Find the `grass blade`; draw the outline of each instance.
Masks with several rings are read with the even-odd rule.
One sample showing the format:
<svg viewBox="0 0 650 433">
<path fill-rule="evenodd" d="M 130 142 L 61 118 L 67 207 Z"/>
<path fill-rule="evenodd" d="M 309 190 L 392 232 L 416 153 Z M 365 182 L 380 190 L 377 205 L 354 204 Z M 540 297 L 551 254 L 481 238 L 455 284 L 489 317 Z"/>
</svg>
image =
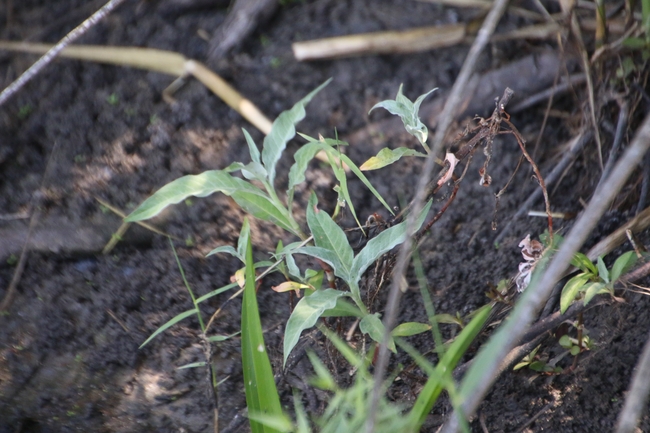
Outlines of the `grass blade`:
<svg viewBox="0 0 650 433">
<path fill-rule="evenodd" d="M 241 327 L 242 332 L 241 345 L 243 370 L 246 400 L 249 413 L 268 416 L 283 416 L 278 394 L 274 379 L 263 336 L 255 288 L 255 272 L 250 237 L 247 244 L 246 253 L 245 286 L 242 306 Z M 256 433 L 268 433 L 279 431 L 250 418 L 251 432 Z"/>
<path fill-rule="evenodd" d="M 184 319 L 197 313 L 197 309 L 191 309 L 179 314 L 161 326 L 139 346 L 139 349 L 143 347 L 159 334 L 163 332 L 170 327 L 174 325 Z"/>
<path fill-rule="evenodd" d="M 481 308 L 470 322 L 461 332 L 447 350 L 435 369 L 436 374 L 430 376 L 426 384 L 420 393 L 409 415 L 414 425 L 414 431 L 418 431 L 423 422 L 435 403 L 443 388 L 444 384 L 460 359 L 481 329 L 491 310 L 490 306 L 486 306 Z"/>
<path fill-rule="evenodd" d="M 287 322 L 285 329 L 283 351 L 284 355 L 283 364 L 284 365 L 291 351 L 297 343 L 303 330 L 313 327 L 318 319 L 325 310 L 329 310 L 336 307 L 338 299 L 346 293 L 332 289 L 317 290 L 313 294 L 304 297 L 299 301 Z"/>
</svg>

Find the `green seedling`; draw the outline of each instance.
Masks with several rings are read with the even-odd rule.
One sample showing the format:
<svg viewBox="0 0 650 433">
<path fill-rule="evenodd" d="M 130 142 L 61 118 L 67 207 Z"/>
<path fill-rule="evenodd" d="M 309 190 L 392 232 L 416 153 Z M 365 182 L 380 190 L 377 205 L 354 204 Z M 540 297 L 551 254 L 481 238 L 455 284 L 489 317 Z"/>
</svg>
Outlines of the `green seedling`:
<svg viewBox="0 0 650 433">
<path fill-rule="evenodd" d="M 276 185 L 277 165 L 289 142 L 297 134 L 295 125 L 306 116 L 305 107 L 327 83 L 324 83 L 277 117 L 259 149 L 247 130 L 242 131 L 251 157 L 249 162 L 233 162 L 226 168 L 182 177 L 162 187 L 133 211 L 124 221 L 133 222 L 154 217 L 170 205 L 216 193 L 228 195 L 250 216 L 275 225 L 297 239 L 286 246 L 279 242 L 270 260 L 253 261 L 249 218 L 245 217 L 236 246 L 224 245 L 214 249 L 207 255 L 230 254 L 245 266 L 234 274 L 234 282 L 199 297 L 194 295 L 179 264 L 180 271 L 194 307 L 177 315 L 157 329 L 143 344 L 147 344 L 161 333 L 187 318 L 197 317 L 205 347 L 235 336 L 209 335 L 210 326 L 218 315 L 218 310 L 207 323 L 199 307 L 205 301 L 227 290 L 241 288 L 233 297 L 243 293 L 241 331 L 242 359 L 251 430 L 255 432 L 291 431 L 308 432 L 311 428 L 303 407 L 297 402 L 295 423 L 282 412 L 261 329 L 256 294 L 256 282 L 271 272 L 279 272 L 287 280 L 274 288 L 278 292 L 290 291 L 302 295 L 285 325 L 283 360 L 285 365 L 302 332 L 313 327 L 324 317 L 352 317 L 358 319 L 359 332 L 374 342 L 367 353 L 358 353 L 326 328 L 320 328 L 356 371 L 355 385 L 347 389 L 340 388 L 322 365 L 310 354 L 317 374 L 314 385 L 335 394 L 325 413 L 314 422 L 319 431 L 353 431 L 365 423 L 374 385 L 368 369 L 375 348 L 389 330 L 388 346 L 393 352 L 402 347 L 430 377 L 410 410 L 381 399 L 377 431 L 418 431 L 443 390 L 447 390 L 455 407 L 463 402 L 451 376 L 452 371 L 483 326 L 490 312 L 487 305 L 464 318 L 450 316 L 450 321 L 462 327 L 453 342 L 443 344 L 438 325 L 446 316 L 434 314 L 431 299 L 424 298 L 430 323 L 403 322 L 391 330 L 385 329 L 381 315 L 363 302 L 361 278 L 371 266 L 404 242 L 409 235 L 403 213 L 370 235 L 369 223 L 360 224 L 348 188 L 348 172 L 358 177 L 383 206 L 393 215 L 393 210 L 373 187 L 358 166 L 339 150 L 348 143 L 335 139 L 298 134 L 307 142 L 295 152 L 285 191 L 279 191 Z M 310 193 L 306 210 L 306 227 L 302 226 L 294 212 L 294 196 L 298 185 L 304 182 L 309 164 L 321 151 L 334 174 L 338 196 L 336 207 L 331 214 L 320 208 L 315 193 Z M 400 116 L 406 128 L 425 148 L 428 131 L 416 116 L 425 93 L 413 103 L 403 96 L 400 89 L 396 101 L 385 101 L 377 105 Z M 439 363 L 434 366 L 401 338 L 433 332 Z M 366 238 L 362 248 L 354 249 L 347 233 L 335 220 L 344 206 L 359 226 L 351 229 Z M 295 260 L 296 255 L 311 256 L 322 269 L 300 269 Z M 380 153 L 380 157 L 391 163 L 403 156 L 416 155 L 406 149 Z M 416 219 L 414 233 L 422 228 L 432 203 L 430 198 Z M 211 367 L 208 360 L 188 364 L 180 368 Z M 217 379 L 211 369 L 212 387 L 216 389 Z M 255 270 L 266 268 L 259 276 Z M 421 268 L 417 274 L 424 279 Z"/>
<path fill-rule="evenodd" d="M 119 102 L 119 97 L 116 92 L 112 93 L 106 98 L 106 102 L 111 105 L 114 106 L 116 106 Z"/>
<path fill-rule="evenodd" d="M 562 368 L 556 366 L 549 363 L 547 358 L 537 355 L 541 345 L 539 345 L 527 355 L 518 363 L 513 367 L 515 371 L 526 367 L 534 371 L 539 373 L 554 374 L 558 374 L 562 372 Z"/>
<path fill-rule="evenodd" d="M 33 111 L 34 109 L 31 104 L 26 104 L 22 106 L 21 106 L 18 113 L 18 118 L 22 120 L 26 119 Z"/>
<path fill-rule="evenodd" d="M 419 109 L 421 104 L 428 95 L 437 89 L 437 87 L 420 96 L 413 102 L 402 94 L 402 84 L 400 86 L 395 100 L 386 100 L 379 103 L 372 107 L 370 113 L 376 108 L 384 108 L 392 114 L 398 116 L 402 121 L 407 132 L 415 137 L 428 154 L 430 150 L 426 143 L 428 136 L 428 128 L 423 124 L 419 118 Z M 396 162 L 404 156 L 413 156 L 426 157 L 426 155 L 405 147 L 401 147 L 393 150 L 386 148 L 382 149 L 376 156 L 371 158 L 361 166 L 361 170 L 373 170 L 381 168 Z"/>
<path fill-rule="evenodd" d="M 614 285 L 626 271 L 636 264 L 637 257 L 634 251 L 629 251 L 618 257 L 611 269 L 607 269 L 602 257 L 598 257 L 596 266 L 583 253 L 576 253 L 571 264 L 582 271 L 567 282 L 562 290 L 560 301 L 560 310 L 563 314 L 576 299 L 582 299 L 586 306 L 597 294 L 609 293 L 614 298 Z"/>
</svg>

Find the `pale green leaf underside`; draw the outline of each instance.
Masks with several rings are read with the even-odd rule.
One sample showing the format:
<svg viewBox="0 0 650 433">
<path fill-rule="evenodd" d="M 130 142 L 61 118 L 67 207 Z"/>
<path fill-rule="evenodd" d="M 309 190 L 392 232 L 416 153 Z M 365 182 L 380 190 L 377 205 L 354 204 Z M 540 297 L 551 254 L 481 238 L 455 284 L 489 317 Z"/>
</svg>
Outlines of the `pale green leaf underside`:
<svg viewBox="0 0 650 433">
<path fill-rule="evenodd" d="M 295 253 L 308 255 L 320 259 L 332 267 L 335 275 L 347 281 L 350 279 L 350 268 L 349 264 L 344 264 L 340 262 L 339 257 L 335 252 L 321 247 L 306 246 L 295 250 Z"/>
<path fill-rule="evenodd" d="M 212 170 L 196 175 L 188 175 L 177 179 L 169 183 L 161 188 L 145 201 L 124 220 L 130 222 L 145 220 L 155 216 L 168 206 L 172 204 L 176 204 L 190 196 L 204 197 L 216 192 L 221 192 L 227 195 L 232 195 L 236 192 L 241 191 L 246 191 L 252 194 L 264 196 L 262 191 L 242 179 L 236 178 L 221 170 Z"/>
<path fill-rule="evenodd" d="M 287 142 L 295 136 L 295 124 L 302 120 L 306 116 L 305 107 L 319 91 L 332 81 L 329 79 L 307 95 L 298 102 L 289 110 L 282 112 L 273 123 L 271 131 L 265 138 L 263 143 L 262 160 L 267 171 L 269 183 L 273 185 L 276 172 L 276 165 L 282 153 L 286 147 Z"/>
<path fill-rule="evenodd" d="M 307 212 L 307 221 L 316 246 L 330 251 L 336 255 L 338 263 L 344 268 L 347 274 L 353 258 L 353 251 L 344 232 L 332 219 L 326 212 L 315 209 L 317 203 L 315 195 L 313 193 L 309 202 Z"/>
<path fill-rule="evenodd" d="M 241 259 L 243 262 L 243 257 L 239 255 L 238 251 L 233 247 L 229 245 L 225 246 L 221 246 L 214 249 L 209 252 L 206 256 L 207 257 L 208 257 L 215 254 L 224 253 L 230 254 Z"/>
<path fill-rule="evenodd" d="M 305 181 L 305 174 L 309 163 L 322 148 L 319 143 L 310 142 L 305 144 L 297 150 L 294 156 L 295 162 L 291 167 L 289 173 L 289 178 L 288 189 L 289 191 L 297 185 Z"/>
<path fill-rule="evenodd" d="M 566 311 L 573 302 L 580 291 L 580 290 L 590 278 L 590 275 L 583 273 L 570 279 L 566 284 L 562 290 L 560 301 L 560 306 L 562 315 Z"/>
<path fill-rule="evenodd" d="M 284 346 L 283 348 L 284 358 L 283 363 L 285 363 L 292 349 L 296 345 L 303 330 L 313 327 L 320 316 L 327 310 L 335 308 L 337 301 L 340 297 L 345 295 L 345 292 L 339 291 L 333 289 L 317 290 L 309 296 L 304 297 L 299 301 L 287 322 L 285 330 Z"/>
<path fill-rule="evenodd" d="M 420 152 L 404 147 L 398 147 L 400 148 L 393 149 L 385 148 L 379 151 L 377 155 L 370 158 L 358 168 L 363 171 L 367 171 L 379 169 L 391 164 L 397 161 L 404 156 L 411 156 L 426 157 L 426 155 Z"/>
<path fill-rule="evenodd" d="M 369 314 L 363 317 L 359 324 L 359 328 L 364 334 L 368 334 L 375 342 L 382 343 L 385 331 L 385 327 L 379 317 L 378 312 L 373 314 Z M 395 343 L 392 337 L 390 337 L 388 343 L 388 347 L 392 352 L 396 353 Z"/>
</svg>

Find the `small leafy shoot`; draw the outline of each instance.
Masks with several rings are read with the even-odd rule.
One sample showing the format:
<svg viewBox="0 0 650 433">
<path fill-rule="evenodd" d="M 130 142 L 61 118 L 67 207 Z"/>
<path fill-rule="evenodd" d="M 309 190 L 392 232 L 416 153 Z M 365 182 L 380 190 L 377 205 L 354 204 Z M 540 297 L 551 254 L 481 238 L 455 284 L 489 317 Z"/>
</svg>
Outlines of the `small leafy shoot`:
<svg viewBox="0 0 650 433">
<path fill-rule="evenodd" d="M 419 108 L 424 99 L 431 93 L 437 89 L 437 87 L 418 97 L 414 103 L 402 94 L 403 85 L 400 86 L 395 100 L 387 100 L 380 102 L 371 108 L 370 113 L 376 108 L 384 108 L 392 114 L 399 116 L 402 121 L 407 132 L 417 138 L 420 143 L 429 154 L 430 150 L 426 144 L 428 136 L 428 129 L 420 120 L 418 116 Z"/>
</svg>

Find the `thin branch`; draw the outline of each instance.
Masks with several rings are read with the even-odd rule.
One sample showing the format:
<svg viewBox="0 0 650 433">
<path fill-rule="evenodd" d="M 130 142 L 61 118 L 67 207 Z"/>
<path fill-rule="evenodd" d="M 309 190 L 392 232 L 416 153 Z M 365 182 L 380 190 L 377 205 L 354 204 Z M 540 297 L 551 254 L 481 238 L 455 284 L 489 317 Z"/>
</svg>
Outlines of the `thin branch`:
<svg viewBox="0 0 650 433">
<path fill-rule="evenodd" d="M 42 212 L 37 199 L 37 192 L 43 190 L 50 176 L 52 167 L 52 160 L 58 148 L 58 143 L 56 141 L 48 158 L 39 189 L 32 194 L 31 201 L 32 214 L 31 215 L 27 232 L 17 265 L 14 271 L 12 279 L 0 304 L 0 312 L 8 311 L 15 297 L 18 285 L 21 279 L 28 256 L 29 252 L 29 246 L 33 231 L 40 219 Z"/>
<path fill-rule="evenodd" d="M 646 407 L 647 396 L 650 391 L 650 335 L 644 346 L 644 350 L 637 364 L 623 408 L 619 415 L 617 424 L 616 433 L 630 433 L 634 432 L 641 414 Z"/>
<path fill-rule="evenodd" d="M 53 61 L 62 50 L 85 33 L 119 6 L 125 0 L 109 0 L 105 5 L 70 32 L 46 53 L 17 79 L 0 93 L 0 106 L 4 103 L 28 82 L 34 77 L 46 66 Z"/>
</svg>

